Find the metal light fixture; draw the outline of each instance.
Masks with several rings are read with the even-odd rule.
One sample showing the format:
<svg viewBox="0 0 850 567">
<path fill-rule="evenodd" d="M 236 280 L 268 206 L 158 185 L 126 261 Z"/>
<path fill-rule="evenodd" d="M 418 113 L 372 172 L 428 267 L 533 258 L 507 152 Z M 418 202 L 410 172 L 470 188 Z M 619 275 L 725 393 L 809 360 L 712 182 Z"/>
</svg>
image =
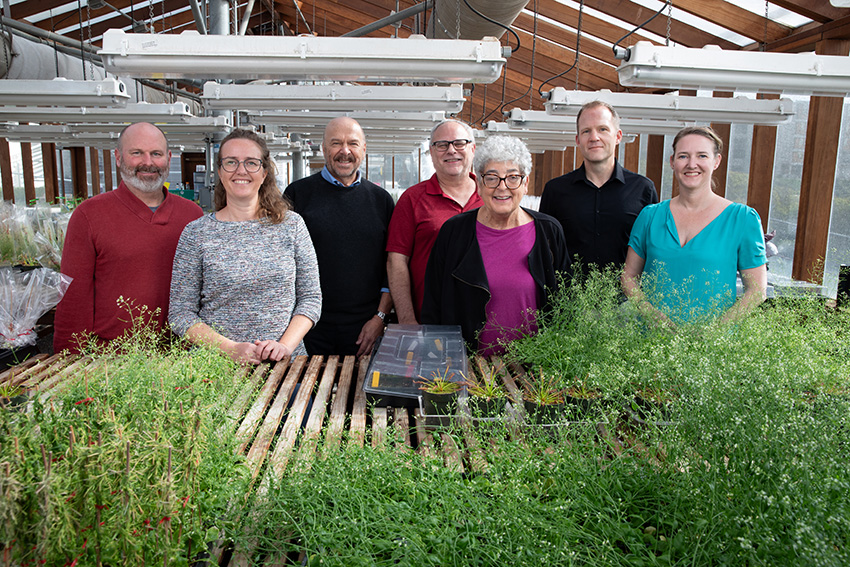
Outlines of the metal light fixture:
<svg viewBox="0 0 850 567">
<path fill-rule="evenodd" d="M 506 122 L 514 128 L 524 128 L 543 131 L 556 131 L 573 136 L 576 135 L 575 117 L 563 115 L 553 115 L 543 111 L 531 111 L 513 108 L 508 115 Z M 646 134 L 673 135 L 689 124 L 683 121 L 631 119 L 621 117 L 620 128 L 624 134 Z"/>
<path fill-rule="evenodd" d="M 328 85 L 230 84 L 207 82 L 204 86 L 202 98 L 207 109 L 249 109 L 272 110 L 277 109 L 323 111 L 338 111 L 391 110 L 460 112 L 465 101 L 462 85 L 440 86 L 381 86 L 332 84 Z"/>
<path fill-rule="evenodd" d="M 0 107 L 0 121 L 32 122 L 49 123 L 105 123 L 112 122 L 126 124 L 142 121 L 154 123 L 166 123 L 185 122 L 193 118 L 188 105 L 184 103 L 162 104 L 143 103 L 131 103 L 122 108 L 60 107 L 8 106 Z"/>
<path fill-rule="evenodd" d="M 707 46 L 701 49 L 695 48 L 657 46 L 647 42 L 638 42 L 625 51 L 625 59 L 618 68 L 619 81 L 622 86 L 680 89 L 701 89 L 723 91 L 744 90 L 765 93 L 780 93 L 809 95 L 850 96 L 850 56 L 817 55 L 813 53 L 784 53 L 723 50 L 716 46 Z"/>
<path fill-rule="evenodd" d="M 0 81 L 0 104 L 7 105 L 42 106 L 59 106 L 118 107 L 126 105 L 130 97 L 123 83 L 113 78 L 94 81 L 71 80 L 62 78 L 49 80 L 22 80 L 8 79 Z"/>
<path fill-rule="evenodd" d="M 128 34 L 118 28 L 104 32 L 102 49 L 98 52 L 107 71 L 122 76 L 157 78 L 304 80 L 369 81 L 413 81 L 443 83 L 491 83 L 499 77 L 505 61 L 498 39 L 466 40 L 427 39 L 423 36 L 415 35 L 405 38 L 350 38 L 342 37 L 201 35 L 195 31 L 185 31 L 180 34 Z"/>
<path fill-rule="evenodd" d="M 548 150 L 562 151 L 569 147 L 575 147 L 575 130 L 564 130 L 523 128 L 504 122 L 488 121 L 484 132 L 484 136 L 495 135 L 505 135 L 514 136 L 522 140 L 532 153 L 541 153 Z M 636 140 L 635 134 L 623 134 L 622 143 L 630 143 Z"/>
<path fill-rule="evenodd" d="M 427 131 L 446 118 L 445 112 L 406 112 L 384 111 L 339 112 L 322 111 L 318 112 L 306 111 L 259 111 L 248 113 L 247 118 L 250 123 L 258 125 L 289 126 L 308 126 L 323 127 L 331 120 L 340 116 L 345 116 L 355 119 L 364 128 L 392 128 L 405 129 L 409 128 Z"/>
<path fill-rule="evenodd" d="M 576 116 L 584 104 L 595 101 L 602 101 L 614 107 L 622 119 L 655 119 L 725 123 L 741 123 L 775 125 L 789 121 L 794 116 L 793 101 L 787 98 L 768 100 L 743 97 L 727 98 L 682 96 L 669 94 L 650 94 L 619 92 L 613 92 L 609 90 L 591 91 L 576 91 L 558 87 L 548 92 L 548 100 L 544 105 L 547 113 L 554 115 Z"/>
</svg>

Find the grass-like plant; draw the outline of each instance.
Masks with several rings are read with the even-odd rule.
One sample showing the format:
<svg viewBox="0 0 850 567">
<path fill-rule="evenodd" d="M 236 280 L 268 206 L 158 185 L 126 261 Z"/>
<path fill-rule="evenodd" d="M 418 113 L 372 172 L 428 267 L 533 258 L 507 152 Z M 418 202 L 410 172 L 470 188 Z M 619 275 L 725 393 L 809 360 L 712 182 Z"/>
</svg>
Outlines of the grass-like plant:
<svg viewBox="0 0 850 567">
<path fill-rule="evenodd" d="M 447 378 L 449 372 L 448 369 L 442 374 L 436 371 L 429 377 L 422 377 L 418 382 L 420 390 L 432 394 L 451 394 L 459 392 L 462 387 L 462 383 L 452 381 Z"/>
<path fill-rule="evenodd" d="M 523 400 L 541 405 L 547 405 L 564 404 L 566 391 L 563 387 L 561 378 L 540 368 L 536 373 L 532 372 L 527 373 L 520 378 Z"/>
</svg>

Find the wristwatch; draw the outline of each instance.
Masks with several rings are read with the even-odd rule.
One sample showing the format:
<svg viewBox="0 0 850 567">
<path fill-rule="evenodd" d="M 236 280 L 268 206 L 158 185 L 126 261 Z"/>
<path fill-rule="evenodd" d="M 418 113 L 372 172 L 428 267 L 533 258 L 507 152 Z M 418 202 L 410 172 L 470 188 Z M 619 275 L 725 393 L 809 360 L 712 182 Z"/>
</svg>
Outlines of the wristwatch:
<svg viewBox="0 0 850 567">
<path fill-rule="evenodd" d="M 379 310 L 378 310 L 376 314 L 383 322 L 387 322 L 386 321 L 387 314 Z"/>
</svg>

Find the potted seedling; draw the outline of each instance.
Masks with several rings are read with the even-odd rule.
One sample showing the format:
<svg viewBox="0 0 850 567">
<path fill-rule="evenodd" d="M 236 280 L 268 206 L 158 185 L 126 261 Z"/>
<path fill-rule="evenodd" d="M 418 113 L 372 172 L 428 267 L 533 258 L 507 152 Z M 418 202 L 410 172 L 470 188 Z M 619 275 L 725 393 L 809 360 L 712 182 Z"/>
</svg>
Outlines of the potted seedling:
<svg viewBox="0 0 850 567">
<path fill-rule="evenodd" d="M 422 395 L 422 408 L 426 418 L 426 425 L 432 426 L 441 425 L 449 425 L 452 415 L 457 414 L 457 398 L 462 387 L 462 383 L 452 381 L 448 369 L 443 373 L 435 372 L 428 378 L 423 377 L 419 382 Z"/>
<path fill-rule="evenodd" d="M 529 419 L 535 424 L 549 424 L 558 422 L 565 414 L 565 390 L 561 387 L 560 380 L 554 373 L 546 372 L 540 367 L 537 374 L 532 373 L 521 378 L 524 406 Z"/>
<path fill-rule="evenodd" d="M 469 396 L 468 400 L 469 408 L 474 417 L 487 418 L 497 417 L 502 414 L 506 406 L 507 398 L 507 391 L 500 378 L 502 367 L 489 364 L 482 364 L 480 368 L 480 377 L 471 372 L 465 383 Z"/>
</svg>

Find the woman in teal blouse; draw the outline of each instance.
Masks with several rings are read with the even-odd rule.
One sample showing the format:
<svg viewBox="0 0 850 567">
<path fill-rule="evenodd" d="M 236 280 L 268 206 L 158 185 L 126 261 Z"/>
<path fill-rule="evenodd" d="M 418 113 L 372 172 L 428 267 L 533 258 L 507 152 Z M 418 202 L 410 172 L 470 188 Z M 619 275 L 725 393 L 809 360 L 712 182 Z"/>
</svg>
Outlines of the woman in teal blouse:
<svg viewBox="0 0 850 567">
<path fill-rule="evenodd" d="M 661 323 L 673 327 L 681 323 L 708 322 L 720 316 L 724 321 L 736 320 L 764 301 L 766 285 L 766 258 L 762 227 L 758 213 L 750 207 L 729 201 L 713 192 L 712 174 L 721 162 L 722 142 L 709 127 L 689 127 L 680 131 L 674 139 L 671 163 L 680 190 L 677 197 L 643 208 L 632 229 L 625 267 L 621 282 L 625 295 L 638 302 L 643 313 Z M 742 277 L 745 293 L 739 298 L 735 297 L 738 271 Z"/>
</svg>

